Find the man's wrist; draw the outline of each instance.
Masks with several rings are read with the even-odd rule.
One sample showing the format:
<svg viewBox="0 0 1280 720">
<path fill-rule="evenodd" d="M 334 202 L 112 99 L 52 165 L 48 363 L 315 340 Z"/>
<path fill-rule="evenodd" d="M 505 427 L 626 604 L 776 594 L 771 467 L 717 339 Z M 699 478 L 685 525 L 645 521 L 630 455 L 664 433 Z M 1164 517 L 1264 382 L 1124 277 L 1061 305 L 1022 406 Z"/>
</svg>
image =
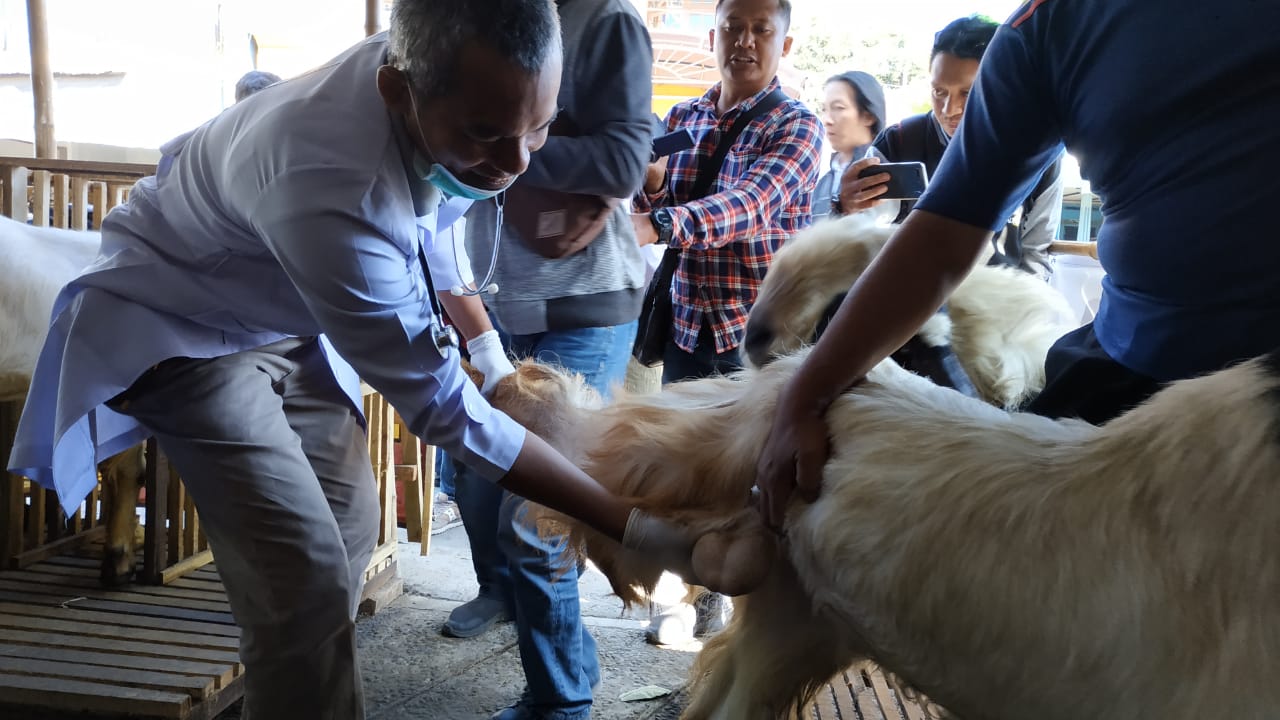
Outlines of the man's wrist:
<svg viewBox="0 0 1280 720">
<path fill-rule="evenodd" d="M 651 186 L 648 182 L 648 177 L 646 178 L 646 182 L 643 189 L 646 195 L 651 196 L 655 196 L 661 194 L 666 188 L 668 184 L 668 177 L 669 170 L 665 169 L 660 182 L 655 186 Z"/>
<path fill-rule="evenodd" d="M 636 507 L 630 512 L 621 543 L 625 549 L 642 554 L 680 576 L 689 584 L 701 584 L 692 568 L 692 554 L 694 542 L 683 529 L 668 521 L 649 514 Z"/>
<path fill-rule="evenodd" d="M 674 231 L 674 220 L 670 208 L 663 207 L 654 210 L 649 213 L 650 221 L 654 227 L 657 235 L 657 242 L 661 244 L 665 244 L 669 245 L 672 239 Z"/>
</svg>

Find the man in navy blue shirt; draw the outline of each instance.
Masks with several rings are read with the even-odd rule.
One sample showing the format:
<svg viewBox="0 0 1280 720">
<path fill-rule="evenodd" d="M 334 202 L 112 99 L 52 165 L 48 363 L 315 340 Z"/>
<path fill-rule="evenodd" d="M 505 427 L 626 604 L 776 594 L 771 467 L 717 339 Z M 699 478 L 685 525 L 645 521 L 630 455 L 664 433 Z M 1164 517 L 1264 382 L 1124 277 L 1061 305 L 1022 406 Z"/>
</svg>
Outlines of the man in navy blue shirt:
<svg viewBox="0 0 1280 720">
<path fill-rule="evenodd" d="M 1141 0 L 1031 0 L 1002 26 L 988 49 L 962 123 L 926 194 L 872 268 L 852 289 L 824 335 L 780 398 L 774 431 L 761 457 L 759 480 L 767 519 L 778 524 L 792 491 L 815 498 L 827 450 L 826 408 L 838 395 L 909 338 L 966 275 L 989 233 L 998 228 L 1066 144 L 1103 201 L 1104 223 L 1099 232 L 1099 257 L 1107 273 L 1100 308 L 1093 323 L 1062 338 L 1047 358 L 1048 385 L 1031 409 L 1051 417 L 1074 416 L 1101 423 L 1142 401 L 1165 383 L 1209 372 L 1280 347 L 1280 247 L 1271 206 L 1280 191 L 1274 168 L 1280 144 L 1280 38 L 1269 28 L 1280 27 L 1280 4 L 1236 1 L 1205 3 Z"/>
</svg>

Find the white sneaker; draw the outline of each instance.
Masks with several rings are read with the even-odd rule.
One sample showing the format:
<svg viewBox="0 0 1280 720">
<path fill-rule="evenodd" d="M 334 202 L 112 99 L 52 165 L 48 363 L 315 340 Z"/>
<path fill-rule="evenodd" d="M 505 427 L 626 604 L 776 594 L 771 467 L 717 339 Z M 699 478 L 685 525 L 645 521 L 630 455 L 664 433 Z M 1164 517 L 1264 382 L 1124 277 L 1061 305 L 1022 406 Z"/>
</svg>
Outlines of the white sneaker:
<svg viewBox="0 0 1280 720">
<path fill-rule="evenodd" d="M 693 603 L 696 617 L 693 627 L 693 633 L 694 637 L 701 639 L 716 633 L 724 629 L 732 615 L 733 604 L 726 596 L 708 591 L 700 595 Z"/>
<path fill-rule="evenodd" d="M 667 607 L 650 602 L 651 619 L 645 634 L 646 641 L 654 645 L 675 646 L 691 643 L 694 639 L 694 630 L 697 620 L 697 612 L 692 604 L 681 602 Z"/>
</svg>

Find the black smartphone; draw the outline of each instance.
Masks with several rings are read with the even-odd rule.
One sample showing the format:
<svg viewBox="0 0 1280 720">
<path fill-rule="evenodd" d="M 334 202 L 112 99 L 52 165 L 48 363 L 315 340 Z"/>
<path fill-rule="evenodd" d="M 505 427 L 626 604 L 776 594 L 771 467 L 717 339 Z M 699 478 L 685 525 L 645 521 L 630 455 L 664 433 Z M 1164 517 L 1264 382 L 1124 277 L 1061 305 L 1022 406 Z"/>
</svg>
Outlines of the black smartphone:
<svg viewBox="0 0 1280 720">
<path fill-rule="evenodd" d="M 886 173 L 890 175 L 887 191 L 876 199 L 891 200 L 911 200 L 918 199 L 923 193 L 928 184 L 927 172 L 924 164 L 920 162 L 903 162 L 899 163 L 883 163 L 867 167 L 859 173 L 859 177 L 866 177 Z"/>
<path fill-rule="evenodd" d="M 650 162 L 654 162 L 659 159 L 693 147 L 696 141 L 688 129 L 681 129 L 676 131 L 657 136 L 653 139 Z"/>
</svg>

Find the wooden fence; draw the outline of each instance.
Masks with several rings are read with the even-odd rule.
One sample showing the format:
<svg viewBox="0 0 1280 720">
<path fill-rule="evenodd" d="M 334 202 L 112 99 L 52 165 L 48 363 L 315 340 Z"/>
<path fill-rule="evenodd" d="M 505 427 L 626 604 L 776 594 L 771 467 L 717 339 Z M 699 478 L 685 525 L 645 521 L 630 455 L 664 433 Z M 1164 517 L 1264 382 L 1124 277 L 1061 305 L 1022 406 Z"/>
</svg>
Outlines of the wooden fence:
<svg viewBox="0 0 1280 720">
<path fill-rule="evenodd" d="M 154 172 L 154 165 L 0 157 L 0 213 L 41 226 L 97 230 L 109 210 L 124 201 L 135 181 Z M 101 485 L 93 491 L 72 517 L 64 517 L 53 493 L 12 474 L 0 473 L 0 518 L 5 524 L 0 536 L 0 567 L 20 568 L 103 537 L 104 521 Z M 414 510 L 411 534 L 425 543 L 429 536 L 431 483 L 425 459 L 431 455 L 419 442 L 401 444 L 412 453 L 395 456 L 395 436 L 398 420 L 386 400 L 370 389 L 364 400 L 369 419 L 369 441 L 383 514 L 377 548 L 367 573 L 368 593 L 389 589 L 396 574 L 395 557 L 397 517 L 396 486 L 397 472 L 413 496 L 409 503 Z M 180 479 L 152 440 L 147 448 L 143 558 L 140 580 L 150 584 L 166 584 L 214 560 L 194 506 Z M 21 403 L 0 405 L 0 456 L 7 460 Z"/>
</svg>

